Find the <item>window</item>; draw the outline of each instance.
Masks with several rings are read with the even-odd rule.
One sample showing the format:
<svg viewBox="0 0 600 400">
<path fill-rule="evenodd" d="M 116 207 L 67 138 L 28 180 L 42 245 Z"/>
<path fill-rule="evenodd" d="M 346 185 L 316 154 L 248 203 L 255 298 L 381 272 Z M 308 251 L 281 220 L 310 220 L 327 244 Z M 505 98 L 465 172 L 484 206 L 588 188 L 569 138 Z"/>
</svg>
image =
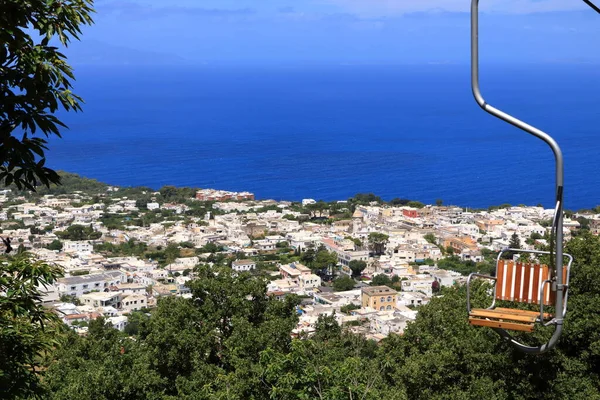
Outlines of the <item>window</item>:
<svg viewBox="0 0 600 400">
<path fill-rule="evenodd" d="M 388 305 L 386 308 L 386 310 L 391 310 L 392 309 L 391 305 Z"/>
<path fill-rule="evenodd" d="M 384 306 L 381 306 L 379 310 L 382 311 L 384 311 Z"/>
<path fill-rule="evenodd" d="M 392 297 L 390 296 L 388 296 L 387 299 L 388 302 L 391 302 L 392 301 Z"/>
<path fill-rule="evenodd" d="M 96 284 L 93 286 L 98 287 L 100 286 L 100 283 L 94 283 Z"/>
<path fill-rule="evenodd" d="M 87 283 L 86 285 L 85 283 L 83 286 L 83 289 L 87 289 L 88 287 Z"/>
<path fill-rule="evenodd" d="M 385 300 L 385 297 L 381 297 L 380 300 L 382 302 L 386 301 Z"/>
<path fill-rule="evenodd" d="M 71 286 L 71 290 L 76 290 L 76 286 Z"/>
</svg>

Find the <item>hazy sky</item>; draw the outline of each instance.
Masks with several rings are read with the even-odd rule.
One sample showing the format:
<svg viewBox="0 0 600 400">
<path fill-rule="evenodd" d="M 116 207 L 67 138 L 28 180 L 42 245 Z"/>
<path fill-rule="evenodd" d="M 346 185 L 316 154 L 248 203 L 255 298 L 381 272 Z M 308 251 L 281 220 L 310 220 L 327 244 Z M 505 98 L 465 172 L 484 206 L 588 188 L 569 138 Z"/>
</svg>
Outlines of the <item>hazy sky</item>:
<svg viewBox="0 0 600 400">
<path fill-rule="evenodd" d="M 272 63 L 383 64 L 410 63 L 467 63 L 469 55 L 469 0 L 96 0 L 95 25 L 85 30 L 82 43 L 73 46 L 69 53 L 74 63 L 101 64 L 141 63 L 146 64 L 170 62 L 219 64 L 224 63 L 268 64 Z M 600 62 L 600 17 L 579 0 L 482 0 L 481 41 L 483 60 L 497 62 Z"/>
</svg>

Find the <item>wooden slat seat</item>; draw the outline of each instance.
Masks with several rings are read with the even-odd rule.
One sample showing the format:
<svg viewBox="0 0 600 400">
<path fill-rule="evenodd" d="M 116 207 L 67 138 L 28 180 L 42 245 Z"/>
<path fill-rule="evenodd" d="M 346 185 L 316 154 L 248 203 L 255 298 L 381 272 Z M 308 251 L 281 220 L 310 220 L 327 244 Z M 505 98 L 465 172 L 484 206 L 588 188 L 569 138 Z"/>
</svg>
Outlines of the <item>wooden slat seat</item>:
<svg viewBox="0 0 600 400">
<path fill-rule="evenodd" d="M 507 308 L 497 307 L 493 310 L 503 311 L 501 312 L 509 313 L 513 313 L 523 315 L 529 315 L 533 316 L 537 318 L 540 314 L 540 312 L 536 311 L 524 310 Z M 553 317 L 553 315 L 549 313 L 544 313 L 544 318 L 545 320 L 549 319 Z"/>
<path fill-rule="evenodd" d="M 529 322 L 536 322 L 536 317 L 526 313 L 522 314 L 514 313 L 507 313 L 501 310 L 495 309 L 490 310 L 486 309 L 473 309 L 470 314 L 470 317 L 486 318 L 502 320 L 507 320 L 530 323 Z"/>
<path fill-rule="evenodd" d="M 530 332 L 533 331 L 539 313 L 523 310 L 497 308 L 492 310 L 484 309 L 472 309 L 469 315 L 469 324 L 474 325 L 501 328 L 511 330 L 517 330 Z"/>
<path fill-rule="evenodd" d="M 521 303 L 554 306 L 556 297 L 556 293 L 552 291 L 550 285 L 546 284 L 540 297 L 540 291 L 544 281 L 550 279 L 550 271 L 547 265 L 523 263 L 504 260 L 499 260 L 497 265 L 495 291 L 497 300 Z M 499 307 L 494 309 L 472 309 L 469 313 L 469 324 L 474 325 L 531 332 L 540 317 L 540 311 L 532 311 Z M 552 314 L 544 313 L 543 317 L 546 321 L 552 318 Z M 564 277 L 567 273 L 568 268 L 564 267 Z"/>
<path fill-rule="evenodd" d="M 491 327 L 496 328 L 500 328 L 508 330 L 516 330 L 521 331 L 532 332 L 534 328 L 534 322 L 525 323 L 521 322 L 517 322 L 509 320 L 503 320 L 489 319 L 474 317 L 469 316 L 469 322 L 471 325 Z"/>
</svg>

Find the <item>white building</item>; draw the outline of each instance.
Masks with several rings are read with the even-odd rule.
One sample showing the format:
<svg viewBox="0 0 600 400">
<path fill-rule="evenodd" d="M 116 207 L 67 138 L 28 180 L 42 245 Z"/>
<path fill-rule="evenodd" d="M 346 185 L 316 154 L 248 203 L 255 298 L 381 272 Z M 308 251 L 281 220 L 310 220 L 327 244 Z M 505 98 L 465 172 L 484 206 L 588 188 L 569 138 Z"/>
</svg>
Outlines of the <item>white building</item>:
<svg viewBox="0 0 600 400">
<path fill-rule="evenodd" d="M 81 252 L 82 253 L 89 253 L 93 251 L 93 245 L 86 241 L 64 241 L 62 251 L 69 253 Z"/>
<path fill-rule="evenodd" d="M 126 276 L 120 271 L 112 271 L 99 274 L 94 274 L 61 278 L 56 283 L 59 296 L 68 295 L 79 297 L 86 293 L 89 293 L 93 291 L 103 291 L 107 289 L 111 286 L 126 282 Z"/>
<path fill-rule="evenodd" d="M 309 274 L 307 275 L 301 275 L 298 277 L 298 281 L 300 289 L 306 291 L 315 289 L 321 286 L 321 278 L 318 276 L 314 274 Z"/>
<path fill-rule="evenodd" d="M 147 307 L 148 300 L 146 295 L 138 294 L 132 294 L 125 297 L 121 299 L 121 304 L 123 312 L 128 312 L 140 310 L 143 308 Z"/>
<path fill-rule="evenodd" d="M 115 317 L 111 317 L 107 318 L 106 322 L 112 324 L 113 328 L 123 332 L 128 323 L 128 318 L 125 316 L 117 316 Z"/>
<path fill-rule="evenodd" d="M 160 207 L 159 203 L 153 202 L 151 203 L 147 203 L 147 206 L 148 210 L 155 210 L 160 208 Z"/>
<path fill-rule="evenodd" d="M 80 301 L 85 305 L 90 306 L 95 308 L 104 307 L 114 307 L 117 309 L 121 309 L 121 302 L 122 294 L 119 292 L 91 292 L 83 295 L 79 297 Z"/>
<path fill-rule="evenodd" d="M 236 260 L 232 262 L 232 268 L 233 270 L 238 272 L 254 270 L 256 267 L 256 262 L 248 259 L 245 259 L 241 260 Z"/>
<path fill-rule="evenodd" d="M 420 292 L 398 292 L 397 306 L 418 306 L 428 304 L 431 298 Z"/>
<path fill-rule="evenodd" d="M 390 312 L 381 312 L 374 315 L 370 316 L 370 328 L 371 332 L 380 334 L 388 336 L 391 333 L 402 334 L 407 326 L 408 319 L 401 315 L 393 315 L 396 313 Z"/>
<path fill-rule="evenodd" d="M 430 297 L 432 296 L 432 284 L 435 278 L 431 277 L 416 277 L 410 278 L 402 281 L 402 291 L 407 292 L 421 292 Z"/>
<path fill-rule="evenodd" d="M 430 275 L 442 286 L 451 287 L 456 283 L 456 279 L 461 275 L 455 272 L 443 270 L 437 269 L 439 270 L 434 270 L 430 271 Z"/>
</svg>

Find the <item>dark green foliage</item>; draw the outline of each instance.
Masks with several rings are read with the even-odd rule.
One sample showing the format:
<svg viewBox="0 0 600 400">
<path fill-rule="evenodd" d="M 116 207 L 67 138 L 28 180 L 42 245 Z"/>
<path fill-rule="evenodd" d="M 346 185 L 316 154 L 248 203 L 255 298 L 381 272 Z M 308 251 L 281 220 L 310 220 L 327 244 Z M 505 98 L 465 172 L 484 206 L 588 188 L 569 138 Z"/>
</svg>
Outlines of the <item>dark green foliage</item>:
<svg viewBox="0 0 600 400">
<path fill-rule="evenodd" d="M 521 248 L 521 245 L 519 237 L 516 233 L 513 233 L 510 240 L 509 245 L 510 248 L 519 249 Z"/>
<path fill-rule="evenodd" d="M 541 239 L 544 237 L 538 233 L 534 232 L 532 232 L 529 238 L 526 239 L 526 243 L 529 245 L 533 245 L 534 244 L 536 240 Z"/>
<path fill-rule="evenodd" d="M 60 302 L 69 303 L 71 303 L 77 305 L 81 305 L 81 304 L 78 298 L 74 296 L 65 294 L 65 295 L 60 296 Z"/>
<path fill-rule="evenodd" d="M 203 246 L 203 247 L 196 249 L 196 253 L 200 254 L 207 253 L 216 253 L 224 250 L 223 246 L 218 245 L 214 243 L 210 242 Z"/>
<path fill-rule="evenodd" d="M 121 243 L 117 245 L 107 242 L 100 244 L 94 246 L 94 251 L 100 252 L 112 256 L 134 256 L 141 257 L 145 255 L 148 248 L 147 244 L 143 242 L 139 242 L 134 239 L 130 239 L 129 241 Z"/>
<path fill-rule="evenodd" d="M 94 230 L 91 226 L 71 225 L 64 231 L 59 231 L 55 232 L 56 236 L 57 236 L 61 239 L 78 241 L 85 240 L 92 240 L 99 239 L 102 235 L 102 233 Z"/>
<path fill-rule="evenodd" d="M 58 251 L 62 250 L 63 244 L 60 240 L 56 239 L 46 246 L 47 249 L 52 250 L 58 250 Z"/>
<path fill-rule="evenodd" d="M 376 255 L 380 255 L 384 253 L 387 242 L 388 244 L 389 236 L 385 234 L 376 232 L 373 232 L 368 234 L 368 240 L 371 251 Z"/>
<path fill-rule="evenodd" d="M 47 147 L 47 137 L 51 135 L 60 136 L 60 129 L 67 127 L 54 114 L 60 109 L 77 111 L 81 109 L 79 97 L 72 93 L 73 70 L 66 62 L 66 58 L 50 41 L 57 38 L 64 47 L 73 39 L 79 39 L 82 26 L 91 24 L 92 0 L 52 1 L 27 0 L 1 0 L 0 5 L 0 66 L 0 132 L 0 178 L 6 186 L 14 183 L 18 189 L 26 188 L 32 190 L 40 183 L 47 186 L 61 181 L 57 172 L 45 166 L 45 151 Z"/>
<path fill-rule="evenodd" d="M 196 189 L 192 188 L 182 187 L 184 188 L 178 188 L 174 186 L 163 186 L 159 191 L 164 202 L 168 202 L 185 204 L 195 197 Z"/>
<path fill-rule="evenodd" d="M 314 270 L 318 270 L 329 269 L 333 268 L 338 262 L 338 258 L 336 253 L 327 251 L 325 248 L 320 248 L 315 255 L 313 262 L 309 263 L 309 267 Z"/>
<path fill-rule="evenodd" d="M 504 203 L 497 206 L 492 206 L 488 207 L 488 211 L 492 211 L 500 209 L 504 209 L 512 207 L 511 204 L 505 203 Z"/>
<path fill-rule="evenodd" d="M 308 212 L 311 218 L 322 218 L 325 211 L 329 209 L 329 208 L 328 204 L 323 201 L 319 201 L 317 202 L 312 204 L 308 204 L 305 208 Z"/>
<path fill-rule="evenodd" d="M 467 260 L 463 261 L 457 256 L 452 255 L 452 256 L 439 260 L 437 264 L 439 268 L 447 270 L 454 271 L 466 276 L 473 272 L 480 272 L 485 274 L 489 274 L 493 271 L 495 271 L 495 262 L 491 263 L 487 261 L 477 263 L 471 260 Z"/>
<path fill-rule="evenodd" d="M 125 228 L 124 217 L 121 215 L 107 213 L 103 213 L 99 219 L 99 220 L 107 229 L 111 229 L 124 230 Z"/>
<path fill-rule="evenodd" d="M 521 245 L 520 240 L 518 236 L 515 231 L 511 237 L 509 243 L 509 248 L 516 249 L 521 249 Z M 513 256 L 517 253 L 512 251 L 511 251 L 507 251 L 502 254 L 502 258 L 505 259 L 509 259 L 507 260 L 513 259 Z"/>
<path fill-rule="evenodd" d="M 426 241 L 431 244 L 437 244 L 437 240 L 434 234 L 432 233 L 428 233 L 423 236 Z"/>
<path fill-rule="evenodd" d="M 389 204 L 393 206 L 404 206 L 408 205 L 411 201 L 412 200 L 399 198 L 395 198 L 391 200 L 390 200 Z"/>
<path fill-rule="evenodd" d="M 359 260 L 353 260 L 349 262 L 349 267 L 352 271 L 352 276 L 355 277 L 359 277 L 364 269 L 367 267 L 367 263 L 365 261 Z"/>
<path fill-rule="evenodd" d="M 374 342 L 366 340 L 362 337 L 345 333 L 331 316 L 319 317 L 314 337 L 310 340 L 293 341 L 291 348 L 285 353 L 270 349 L 262 353 L 260 362 L 264 378 L 270 389 L 270 398 L 285 399 L 322 399 L 343 400 L 347 399 L 392 400 L 408 399 L 404 389 L 388 385 L 382 372 L 391 364 L 396 363 L 393 359 L 381 354 Z"/>
<path fill-rule="evenodd" d="M 372 193 L 358 193 L 352 198 L 348 199 L 348 201 L 355 204 L 366 205 L 370 204 L 371 202 L 382 203 L 383 203 L 382 199 L 378 196 L 377 196 Z"/>
<path fill-rule="evenodd" d="M 349 305 L 342 306 L 340 309 L 341 312 L 346 314 L 350 314 L 352 310 L 360 309 L 361 307 L 357 305 L 351 304 L 347 304 Z"/>
<path fill-rule="evenodd" d="M 139 311 L 134 311 L 128 315 L 128 323 L 124 331 L 127 335 L 134 336 L 138 335 L 143 324 L 148 322 L 150 317 L 143 312 Z"/>
<path fill-rule="evenodd" d="M 333 286 L 334 290 L 339 291 L 345 291 L 353 289 L 356 284 L 356 281 L 346 275 L 342 275 L 342 276 L 338 278 L 333 281 Z"/>
<path fill-rule="evenodd" d="M 162 299 L 150 318 L 138 312 L 132 315 L 133 326 L 127 334 L 136 334 L 136 341 L 128 339 L 97 321 L 90 325 L 88 338 L 70 337 L 70 343 L 66 346 L 48 372 L 47 381 L 53 392 L 53 399 L 93 398 L 110 399 L 165 399 L 268 398 L 268 388 L 261 384 L 260 353 L 268 348 L 278 352 L 287 352 L 291 344 L 290 332 L 298 319 L 293 311 L 298 300 L 293 296 L 287 297 L 284 302 L 267 297 L 265 282 L 246 274 L 236 276 L 230 270 L 222 269 L 217 276 L 207 268 L 196 268 L 199 279 L 190 284 L 195 299 L 168 298 Z M 103 384 L 98 380 L 112 378 Z"/>
<path fill-rule="evenodd" d="M 383 274 L 379 274 L 374 276 L 372 280 L 370 285 L 373 286 L 387 286 L 391 287 L 392 286 L 392 282 L 390 278 L 387 275 Z"/>
<path fill-rule="evenodd" d="M 52 195 L 58 195 L 71 194 L 75 192 L 80 191 L 88 195 L 92 195 L 105 194 L 107 190 L 108 185 L 100 182 L 94 179 L 85 178 L 73 173 L 69 173 L 64 171 L 57 171 L 60 177 L 60 184 L 52 184 L 47 187 L 43 186 L 37 189 L 36 192 L 31 194 L 34 197 L 38 197 L 49 194 Z"/>
<path fill-rule="evenodd" d="M 348 236 L 344 238 L 350 240 L 355 244 L 355 245 L 358 249 L 362 247 L 363 245 L 362 241 L 359 239 Z"/>
<path fill-rule="evenodd" d="M 133 313 L 127 334 L 121 334 L 98 321 L 91 324 L 86 339 L 71 334 L 46 373 L 45 380 L 52 393 L 50 399 L 96 398 L 105 399 L 314 399 L 479 399 L 523 400 L 528 399 L 600 399 L 600 312 L 600 238 L 584 232 L 565 246 L 575 256 L 564 335 L 555 349 L 540 356 L 525 355 L 517 351 L 489 328 L 469 326 L 465 306 L 466 291 L 464 285 L 440 289 L 440 296 L 420 308 L 416 320 L 406 328 L 403 336 L 391 335 L 378 344 L 348 332 L 336 322 L 336 316 L 323 316 L 318 320 L 314 337 L 291 340 L 290 334 L 297 321 L 295 309 L 299 299 L 293 296 L 279 302 L 266 296 L 266 282 L 248 274 L 234 274 L 228 269 L 212 270 L 201 265 L 195 269 L 198 279 L 190 283 L 194 299 L 163 298 L 150 318 L 141 313 Z M 476 307 L 488 306 L 490 302 L 489 283 L 476 279 L 472 284 L 472 304 Z M 549 337 L 548 328 L 537 328 L 533 334 L 517 334 L 519 339 L 531 344 L 542 343 Z M 136 340 L 126 339 L 128 334 L 134 335 Z"/>
<path fill-rule="evenodd" d="M 0 259 L 0 320 L 0 398 L 9 400 L 30 397 L 36 397 L 44 392 L 39 370 L 44 364 L 44 355 L 57 346 L 61 337 L 62 324 L 55 315 L 41 305 L 42 294 L 38 287 L 42 285 L 51 285 L 61 274 L 58 267 L 47 265 L 38 261 L 32 261 L 26 253 L 11 259 Z"/>
</svg>

